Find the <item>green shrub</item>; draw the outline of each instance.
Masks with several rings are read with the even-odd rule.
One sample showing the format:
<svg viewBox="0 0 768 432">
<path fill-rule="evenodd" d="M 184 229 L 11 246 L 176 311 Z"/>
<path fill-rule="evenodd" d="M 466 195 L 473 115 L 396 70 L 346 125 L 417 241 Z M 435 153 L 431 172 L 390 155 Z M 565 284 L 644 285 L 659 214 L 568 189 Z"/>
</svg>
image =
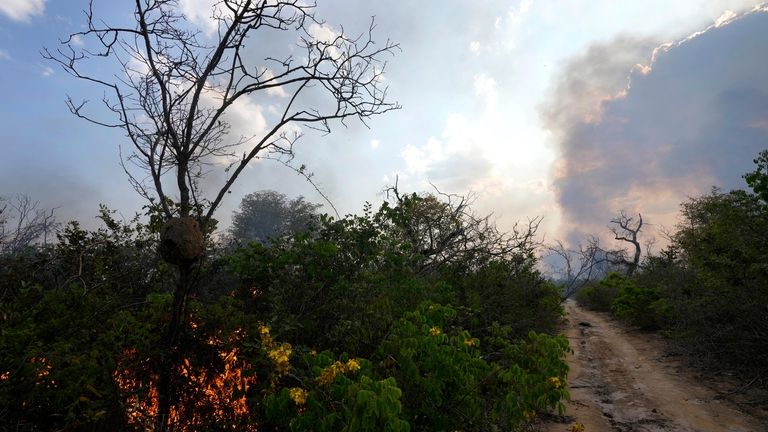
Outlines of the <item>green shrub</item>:
<svg viewBox="0 0 768 432">
<path fill-rule="evenodd" d="M 516 430 L 527 427 L 539 412 L 561 407 L 564 391 L 566 340 L 529 331 L 552 331 L 562 312 L 557 291 L 536 269 L 536 257 L 523 246 L 515 246 L 489 225 L 471 219 L 434 197 L 425 199 L 412 195 L 395 205 L 336 221 L 325 218 L 315 230 L 265 244 L 252 244 L 226 257 L 206 256 L 195 275 L 196 284 L 186 304 L 186 320 L 170 374 L 176 391 L 171 408 L 177 427 L 193 430 L 290 430 L 299 431 Z M 155 229 L 135 222 L 119 224 L 106 209 L 101 217 L 108 228 L 89 233 L 70 223 L 56 246 L 23 256 L 0 257 L 0 390 L 0 418 L 15 429 L 85 429 L 152 428 L 159 403 L 156 395 L 167 348 L 162 341 L 174 297 L 167 290 L 175 269 L 157 258 Z M 456 234 L 472 242 L 456 241 Z"/>
<path fill-rule="evenodd" d="M 545 280 L 540 273 L 533 268 L 533 263 L 527 260 L 497 260 L 488 263 L 474 272 L 450 279 L 464 300 L 456 303 L 473 311 L 474 322 L 465 326 L 475 335 L 482 338 L 488 335 L 488 330 L 495 324 L 509 326 L 513 331 L 509 336 L 513 338 L 523 338 L 532 330 L 539 332 L 553 332 L 563 313 L 559 291 L 555 285 Z"/>
<path fill-rule="evenodd" d="M 306 368 L 293 370 L 289 381 L 283 382 L 283 387 L 267 396 L 259 406 L 263 406 L 265 428 L 278 430 L 332 432 L 338 431 L 353 432 L 375 432 L 379 431 L 408 432 L 411 426 L 403 418 L 401 398 L 402 392 L 393 378 L 376 379 L 369 361 L 362 359 L 350 359 L 344 355 L 337 359 L 329 352 L 317 354 L 311 352 L 304 355 L 303 363 Z"/>
<path fill-rule="evenodd" d="M 655 288 L 641 287 L 636 286 L 632 281 L 628 281 L 622 287 L 619 294 L 614 301 L 612 307 L 612 311 L 614 315 L 632 325 L 638 326 L 647 330 L 656 330 L 661 329 L 663 325 L 667 320 L 667 316 L 670 312 L 670 306 L 668 300 L 661 297 L 659 290 Z"/>
<path fill-rule="evenodd" d="M 531 332 L 522 340 L 510 339 L 513 329 L 496 325 L 491 329 L 487 347 L 480 347 L 481 342 L 453 323 L 456 313 L 452 308 L 428 303 L 399 321 L 381 347 L 378 354 L 384 375 L 394 376 L 404 393 L 405 413 L 415 430 L 491 430 L 497 428 L 514 430 L 533 421 L 538 413 L 554 409 L 563 412 L 562 400 L 569 397 L 565 386 L 568 369 L 564 356 L 570 349 L 566 338 Z"/>
<path fill-rule="evenodd" d="M 561 402 L 570 397 L 566 387 L 568 368 L 565 357 L 570 350 L 569 343 L 563 335 L 552 336 L 531 331 L 524 339 L 513 341 L 508 338 L 509 327 L 495 326 L 485 346 L 493 352 L 501 355 L 494 363 L 496 385 L 502 392 L 500 399 L 503 403 L 498 408 L 495 414 L 504 420 L 513 429 L 527 422 L 532 422 L 539 413 L 555 409 L 562 415 L 566 406 Z"/>
<path fill-rule="evenodd" d="M 457 314 L 452 308 L 433 304 L 425 304 L 416 311 L 407 314 L 394 325 L 390 334 L 382 344 L 377 354 L 381 361 L 383 375 L 394 377 L 403 390 L 406 414 L 416 430 L 453 430 L 460 429 L 469 422 L 481 422 L 484 404 L 481 391 L 481 384 L 490 371 L 490 367 L 481 357 L 477 339 L 472 338 L 467 332 L 451 326 L 449 321 Z"/>
<path fill-rule="evenodd" d="M 617 273 L 609 273 L 607 277 L 597 282 L 585 286 L 576 293 L 576 299 L 578 303 L 590 309 L 598 311 L 610 312 L 612 307 L 613 302 L 619 294 L 621 289 L 625 284 L 629 283 L 627 278 Z"/>
</svg>

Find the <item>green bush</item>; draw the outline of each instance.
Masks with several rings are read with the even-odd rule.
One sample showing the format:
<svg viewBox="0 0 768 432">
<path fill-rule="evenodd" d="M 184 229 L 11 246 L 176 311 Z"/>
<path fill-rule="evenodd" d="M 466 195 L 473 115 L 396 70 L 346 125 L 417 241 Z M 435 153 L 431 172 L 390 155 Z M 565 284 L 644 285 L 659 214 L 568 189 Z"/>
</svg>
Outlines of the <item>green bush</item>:
<svg viewBox="0 0 768 432">
<path fill-rule="evenodd" d="M 264 407 L 264 428 L 280 430 L 330 432 L 341 431 L 375 432 L 379 431 L 408 432 L 411 426 L 403 418 L 401 398 L 402 392 L 393 378 L 376 379 L 369 361 L 362 359 L 350 359 L 343 355 L 337 360 L 329 351 L 318 354 L 311 352 L 303 356 L 304 369 L 293 370 L 290 379 L 281 389 L 267 395 L 262 403 L 256 405 Z"/>
<path fill-rule="evenodd" d="M 561 401 L 569 396 L 565 386 L 568 368 L 564 358 L 570 348 L 565 338 L 531 332 L 522 340 L 511 340 L 512 328 L 493 325 L 488 347 L 481 346 L 481 341 L 455 325 L 456 312 L 450 307 L 427 303 L 398 322 L 378 352 L 382 374 L 395 377 L 404 394 L 405 412 L 415 430 L 491 430 L 495 428 L 518 428 L 533 421 L 538 413 L 556 409 L 562 413 L 564 407 Z"/>
<path fill-rule="evenodd" d="M 451 326 L 450 321 L 457 313 L 451 308 L 434 304 L 425 304 L 416 311 L 407 314 L 394 325 L 391 332 L 382 344 L 377 353 L 382 365 L 381 373 L 386 376 L 393 376 L 403 390 L 407 415 L 416 430 L 456 430 L 470 422 L 481 422 L 483 412 L 483 400 L 481 392 L 481 384 L 490 371 L 490 367 L 481 357 L 477 341 L 466 332 Z"/>
<path fill-rule="evenodd" d="M 535 262 L 524 259 L 518 260 L 498 260 L 490 262 L 475 271 L 456 278 L 451 278 L 460 297 L 453 304 L 473 310 L 473 322 L 467 322 L 464 326 L 477 336 L 482 338 L 489 334 L 489 330 L 495 323 L 508 326 L 512 329 L 511 338 L 523 338 L 532 330 L 539 332 L 553 332 L 564 312 L 562 308 L 560 295 L 556 286 L 545 280 L 540 273 L 533 268 Z"/>
<path fill-rule="evenodd" d="M 632 281 L 628 281 L 621 289 L 619 294 L 613 302 L 612 309 L 614 315 L 632 325 L 638 326 L 647 330 L 657 330 L 662 328 L 670 312 L 670 306 L 668 300 L 661 297 L 659 290 L 655 288 L 639 287 L 635 285 Z"/>
<path fill-rule="evenodd" d="M 627 278 L 617 273 L 609 273 L 607 277 L 597 282 L 586 285 L 577 292 L 575 297 L 578 303 L 590 309 L 598 311 L 610 312 L 614 301 L 620 293 L 622 287 L 630 282 Z"/>
<path fill-rule="evenodd" d="M 760 197 L 742 190 L 725 193 L 715 189 L 710 194 L 691 199 L 682 204 L 681 222 L 666 255 L 647 266 L 637 275 L 637 285 L 644 288 L 643 292 L 633 295 L 634 304 L 625 306 L 639 312 L 645 308 L 650 309 L 649 316 L 656 312 L 661 321 L 652 323 L 663 327 L 664 332 L 671 335 L 700 360 L 719 366 L 727 365 L 742 370 L 762 370 L 768 359 L 768 321 L 765 314 L 768 304 L 768 206 Z"/>
<path fill-rule="evenodd" d="M 570 397 L 566 387 L 568 367 L 564 357 L 571 350 L 567 339 L 562 335 L 552 336 L 531 331 L 525 338 L 513 341 L 509 339 L 510 327 L 495 326 L 486 344 L 491 353 L 500 355 L 494 363 L 496 384 L 502 391 L 502 404 L 496 413 L 513 429 L 527 422 L 532 422 L 539 413 L 555 409 L 562 415 L 566 406 L 561 402 Z"/>
</svg>

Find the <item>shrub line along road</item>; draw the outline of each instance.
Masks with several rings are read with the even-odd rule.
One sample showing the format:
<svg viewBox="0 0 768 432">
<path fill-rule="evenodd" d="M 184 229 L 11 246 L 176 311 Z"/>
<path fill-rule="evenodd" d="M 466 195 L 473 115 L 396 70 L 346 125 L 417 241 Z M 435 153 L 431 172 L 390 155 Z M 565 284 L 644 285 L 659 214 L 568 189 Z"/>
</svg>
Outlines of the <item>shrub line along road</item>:
<svg viewBox="0 0 768 432">
<path fill-rule="evenodd" d="M 676 431 L 685 432 L 751 432 L 768 431 L 767 425 L 744 413 L 728 402 L 716 398 L 717 393 L 694 378 L 679 359 L 665 355 L 665 344 L 658 336 L 640 333 L 626 328 L 606 315 L 586 310 L 571 300 L 566 302 L 567 322 L 565 332 L 574 351 L 567 360 L 570 366 L 569 385 L 572 399 L 567 405 L 568 423 L 543 425 L 546 432 L 565 431 L 571 422 L 581 422 L 587 432 L 636 432 Z"/>
</svg>

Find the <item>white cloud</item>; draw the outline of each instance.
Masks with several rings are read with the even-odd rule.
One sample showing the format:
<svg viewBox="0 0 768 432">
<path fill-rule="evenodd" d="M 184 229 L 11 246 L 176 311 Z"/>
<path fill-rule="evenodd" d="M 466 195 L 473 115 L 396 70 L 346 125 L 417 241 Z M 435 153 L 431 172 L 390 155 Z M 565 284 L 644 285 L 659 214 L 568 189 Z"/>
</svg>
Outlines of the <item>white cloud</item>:
<svg viewBox="0 0 768 432">
<path fill-rule="evenodd" d="M 54 18 L 55 20 L 56 21 L 71 26 L 73 25 L 73 22 L 71 18 L 70 17 L 66 17 L 56 14 Z"/>
<path fill-rule="evenodd" d="M 222 119 L 229 123 L 230 127 L 229 133 L 225 140 L 227 144 L 239 141 L 244 140 L 237 148 L 230 149 L 233 156 L 223 156 L 217 157 L 215 162 L 222 166 L 228 165 L 233 162 L 240 160 L 243 153 L 247 153 L 252 148 L 253 144 L 263 137 L 267 131 L 267 122 L 264 116 L 262 106 L 254 102 L 252 98 L 246 96 L 240 98 L 229 107 Z M 202 94 L 202 102 L 204 106 L 217 106 L 220 102 L 220 95 L 209 91 Z"/>
<path fill-rule="evenodd" d="M 442 162 L 455 155 L 457 149 L 446 149 L 442 141 L 432 137 L 423 146 L 417 147 L 413 145 L 409 145 L 402 151 L 401 155 L 405 161 L 409 174 L 414 175 L 422 175 L 427 174 L 429 170 L 439 163 Z"/>
<path fill-rule="evenodd" d="M 266 132 L 267 128 L 266 121 L 262 113 L 262 107 L 254 102 L 251 98 L 245 97 L 240 97 L 231 107 L 227 112 L 230 117 L 228 120 L 232 123 L 233 131 L 238 132 L 242 135 L 246 136 L 249 134 L 262 134 Z"/>
<path fill-rule="evenodd" d="M 46 0 L 2 0 L 0 3 L 0 13 L 16 21 L 29 21 L 30 18 L 34 16 L 40 15 L 44 12 Z"/>
<path fill-rule="evenodd" d="M 495 5 L 488 8 L 488 12 L 475 12 L 470 20 L 468 39 L 468 50 L 475 55 L 485 54 L 496 55 L 516 48 L 518 41 L 526 27 L 532 23 L 531 17 L 533 13 L 533 0 L 523 0 L 516 2 L 491 2 Z M 513 3 L 512 7 L 507 5 Z"/>
<path fill-rule="evenodd" d="M 547 215 L 546 228 L 551 229 L 558 223 L 552 201 L 552 192 L 548 186 L 546 171 L 536 167 L 544 166 L 554 157 L 547 149 L 534 145 L 535 139 L 526 137 L 527 131 L 508 122 L 490 119 L 483 115 L 471 118 L 458 114 L 452 114 L 447 118 L 442 132 L 439 137 L 431 137 L 422 145 L 409 145 L 400 153 L 406 165 L 404 172 L 397 173 L 403 190 L 432 190 L 432 184 L 444 192 L 475 196 L 473 208 L 479 214 L 495 214 L 502 230 L 511 230 L 515 220 L 529 216 Z"/>
<path fill-rule="evenodd" d="M 41 72 L 41 76 L 46 77 L 48 77 L 54 74 L 54 70 L 50 67 L 46 66 L 44 68 L 43 66 Z"/>
<path fill-rule="evenodd" d="M 381 143 L 381 141 L 377 139 L 373 139 L 372 141 L 371 139 L 370 145 L 372 149 L 375 149 L 379 147 Z"/>
<path fill-rule="evenodd" d="M 149 74 L 150 70 L 148 63 L 136 57 L 132 56 L 128 60 L 126 64 L 126 75 L 132 79 L 139 80 Z"/>
<path fill-rule="evenodd" d="M 339 58 L 341 54 L 340 50 L 335 46 L 333 46 L 334 41 L 340 36 L 340 33 L 334 30 L 330 25 L 313 23 L 309 27 L 307 31 L 315 40 L 332 45 L 327 49 L 330 56 L 334 58 Z"/>
<path fill-rule="evenodd" d="M 494 113 L 497 107 L 498 97 L 497 84 L 494 78 L 491 77 L 484 73 L 479 73 L 474 76 L 473 88 L 476 96 L 478 96 L 484 103 L 486 110 Z"/>
<path fill-rule="evenodd" d="M 182 12 L 187 19 L 196 24 L 202 27 L 206 35 L 210 37 L 215 34 L 218 29 L 219 21 L 213 18 L 215 8 L 218 7 L 218 0 L 180 0 L 179 4 Z"/>
<path fill-rule="evenodd" d="M 532 0 L 522 0 L 518 5 L 517 9 L 513 9 L 508 12 L 508 16 L 511 22 L 518 23 L 522 21 L 528 13 L 532 4 Z"/>
<path fill-rule="evenodd" d="M 81 36 L 79 35 L 73 35 L 70 40 L 73 45 L 82 47 L 83 45 L 84 47 L 84 42 Z"/>
<path fill-rule="evenodd" d="M 727 24 L 735 18 L 736 18 L 737 14 L 734 12 L 730 10 L 726 10 L 722 15 L 715 20 L 715 27 L 720 27 Z"/>
<path fill-rule="evenodd" d="M 320 41 L 327 43 L 331 43 L 340 35 L 330 25 L 326 24 L 322 24 L 312 23 L 308 29 L 308 33 L 314 38 Z"/>
<path fill-rule="evenodd" d="M 515 9 L 514 6 L 507 14 L 506 27 L 505 29 L 506 33 L 503 39 L 505 46 L 509 49 L 516 48 L 518 35 L 530 12 L 533 1 L 531 0 L 522 0 Z M 505 26 L 497 21 L 498 27 L 502 27 Z"/>
<path fill-rule="evenodd" d="M 280 87 L 272 87 L 267 90 L 267 94 L 271 96 L 282 97 L 280 98 L 285 98 L 289 96 L 285 90 L 282 86 Z M 274 74 L 269 68 L 264 68 L 262 71 L 264 80 L 268 80 L 274 78 Z"/>
</svg>

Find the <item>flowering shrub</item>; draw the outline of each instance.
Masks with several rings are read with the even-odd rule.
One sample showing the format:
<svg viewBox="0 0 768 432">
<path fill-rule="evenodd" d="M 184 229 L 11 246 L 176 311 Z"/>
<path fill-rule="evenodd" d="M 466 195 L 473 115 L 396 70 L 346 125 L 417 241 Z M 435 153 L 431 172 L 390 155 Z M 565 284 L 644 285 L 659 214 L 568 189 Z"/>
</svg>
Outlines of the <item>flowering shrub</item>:
<svg viewBox="0 0 768 432">
<path fill-rule="evenodd" d="M 381 373 L 395 377 L 404 392 L 407 415 L 417 430 L 456 430 L 462 428 L 466 418 L 481 419 L 483 411 L 482 381 L 490 369 L 488 364 L 482 359 L 475 340 L 466 332 L 450 328 L 448 322 L 456 314 L 452 308 L 426 303 L 416 311 L 407 314 L 395 324 L 388 338 L 382 343 L 377 354 L 383 367 Z"/>
<path fill-rule="evenodd" d="M 485 360 L 479 341 L 452 321 L 457 315 L 454 308 L 427 303 L 414 312 L 408 314 L 397 323 L 377 354 L 382 368 L 381 373 L 394 376 L 403 390 L 406 415 L 417 430 L 456 430 L 472 426 L 481 429 L 488 429 L 503 424 L 515 428 L 526 422 L 534 422 L 537 412 L 554 408 L 563 409 L 561 399 L 568 397 L 565 382 L 568 368 L 563 358 L 569 349 L 567 339 L 531 332 L 523 342 L 512 343 L 501 335 L 495 338 L 495 343 L 503 349 L 504 359 L 500 363 Z"/>
<path fill-rule="evenodd" d="M 530 421 L 530 414 L 556 408 L 562 415 L 565 407 L 561 400 L 570 398 L 565 384 L 567 379 L 568 367 L 564 360 L 565 354 L 571 350 L 565 336 L 552 336 L 530 332 L 526 339 L 512 343 L 503 338 L 496 339 L 494 344 L 501 347 L 504 358 L 498 363 L 501 367 L 499 378 L 506 390 L 504 413 L 513 424 L 523 420 Z"/>
<path fill-rule="evenodd" d="M 376 379 L 370 364 L 367 360 L 342 357 L 337 359 L 329 352 L 316 353 L 308 352 L 302 357 L 301 368 L 297 365 L 293 369 L 293 379 L 300 387 L 284 387 L 266 396 L 263 402 L 265 418 L 265 426 L 289 431 L 410 431 L 410 426 L 402 417 L 401 392 L 393 378 Z"/>
</svg>

